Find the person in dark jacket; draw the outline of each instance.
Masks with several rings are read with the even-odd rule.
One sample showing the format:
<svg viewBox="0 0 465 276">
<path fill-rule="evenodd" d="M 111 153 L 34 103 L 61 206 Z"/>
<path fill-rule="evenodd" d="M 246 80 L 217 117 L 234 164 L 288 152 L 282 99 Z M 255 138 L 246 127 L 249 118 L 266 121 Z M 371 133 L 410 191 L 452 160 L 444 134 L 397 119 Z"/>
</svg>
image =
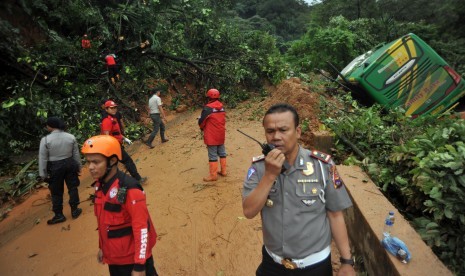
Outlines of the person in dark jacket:
<svg viewBox="0 0 465 276">
<path fill-rule="evenodd" d="M 49 183 L 49 189 L 51 193 L 52 203 L 52 209 L 55 214 L 53 218 L 47 221 L 48 225 L 64 222 L 66 218 L 63 213 L 63 201 L 64 185 L 65 181 L 68 189 L 69 199 L 69 204 L 71 207 L 71 215 L 74 220 L 82 213 L 82 209 L 78 208 L 80 202 L 78 190 L 78 186 L 80 185 L 79 174 L 81 170 L 81 163 L 78 145 L 75 136 L 69 133 L 65 132 L 65 124 L 59 117 L 48 117 L 46 124 L 46 129 L 51 133 L 40 140 L 39 157 L 39 175 L 44 181 Z"/>
<path fill-rule="evenodd" d="M 217 175 L 226 176 L 226 152 L 224 142 L 225 144 L 225 126 L 226 122 L 225 115 L 225 110 L 223 104 L 219 101 L 220 93 L 217 89 L 211 89 L 207 91 L 208 103 L 204 106 L 200 117 L 198 121 L 198 125 L 203 132 L 204 138 L 204 143 L 207 145 L 209 162 L 209 176 L 202 179 L 205 181 L 217 181 Z M 220 160 L 221 169 L 218 173 L 218 156 Z"/>
</svg>

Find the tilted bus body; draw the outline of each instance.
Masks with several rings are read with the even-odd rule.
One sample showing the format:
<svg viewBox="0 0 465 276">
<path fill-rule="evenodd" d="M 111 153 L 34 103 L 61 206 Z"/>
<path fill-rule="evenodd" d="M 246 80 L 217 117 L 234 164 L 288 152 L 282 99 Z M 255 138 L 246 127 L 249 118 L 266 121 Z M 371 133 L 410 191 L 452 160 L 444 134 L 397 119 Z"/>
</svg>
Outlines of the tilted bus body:
<svg viewBox="0 0 465 276">
<path fill-rule="evenodd" d="M 455 106 L 459 99 L 465 95 L 465 82 L 433 49 L 417 36 L 411 33 L 387 44 L 381 45 L 355 59 L 341 71 L 341 75 L 356 89 L 364 91 L 375 101 L 387 107 L 393 107 L 402 106 L 406 111 L 407 116 L 416 117 L 425 114 L 438 115 Z"/>
</svg>

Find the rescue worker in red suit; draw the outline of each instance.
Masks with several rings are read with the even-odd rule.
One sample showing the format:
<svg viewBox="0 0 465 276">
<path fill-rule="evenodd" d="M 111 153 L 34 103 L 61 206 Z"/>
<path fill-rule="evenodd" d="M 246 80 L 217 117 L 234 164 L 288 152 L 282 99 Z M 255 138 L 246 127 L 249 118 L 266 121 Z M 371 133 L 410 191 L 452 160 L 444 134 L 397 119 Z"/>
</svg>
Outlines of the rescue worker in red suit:
<svg viewBox="0 0 465 276">
<path fill-rule="evenodd" d="M 108 135 L 99 135 L 90 138 L 84 142 L 81 152 L 85 155 L 91 176 L 96 180 L 95 185 L 94 212 L 97 218 L 99 239 L 99 250 L 97 256 L 98 262 L 109 265 L 110 276 L 157 275 L 152 254 L 152 250 L 156 242 L 157 234 L 147 208 L 146 196 L 142 188 L 135 179 L 118 170 L 118 161 L 122 159 L 121 147 L 117 139 Z"/>
<path fill-rule="evenodd" d="M 81 41 L 81 45 L 83 49 L 90 49 L 91 47 L 91 43 L 89 39 L 88 38 L 87 34 L 84 34 L 84 35 Z"/>
<path fill-rule="evenodd" d="M 101 124 L 101 134 L 110 135 L 114 137 L 119 141 L 122 153 L 121 163 L 123 163 L 130 174 L 134 178 L 142 184 L 148 179 L 146 177 L 142 178 L 138 171 L 136 166 L 134 162 L 128 153 L 124 150 L 123 143 L 123 139 L 125 139 L 122 133 L 118 119 L 116 115 L 118 111 L 117 110 L 117 105 L 113 100 L 109 100 L 104 103 L 106 114 L 106 116 L 102 119 Z"/>
<path fill-rule="evenodd" d="M 226 168 L 226 152 L 224 142 L 225 144 L 225 126 L 226 122 L 225 115 L 225 110 L 223 104 L 219 101 L 220 93 L 217 89 L 211 89 L 207 91 L 208 103 L 204 106 L 198 122 L 200 128 L 203 132 L 204 142 L 207 145 L 209 162 L 209 176 L 202 179 L 205 181 L 216 181 L 219 173 L 222 177 L 227 175 Z M 218 173 L 218 158 L 219 156 L 221 169 Z"/>
<path fill-rule="evenodd" d="M 112 84 L 115 84 L 116 80 L 119 80 L 120 78 L 117 64 L 116 63 L 116 55 L 114 54 L 108 54 L 105 58 L 108 71 Z"/>
</svg>

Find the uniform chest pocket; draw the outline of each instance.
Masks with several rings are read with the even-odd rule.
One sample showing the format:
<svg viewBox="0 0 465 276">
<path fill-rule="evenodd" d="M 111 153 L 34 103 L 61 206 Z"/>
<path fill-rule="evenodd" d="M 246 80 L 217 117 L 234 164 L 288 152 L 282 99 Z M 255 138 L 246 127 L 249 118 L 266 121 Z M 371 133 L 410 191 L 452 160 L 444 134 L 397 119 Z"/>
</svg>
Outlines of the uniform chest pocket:
<svg viewBox="0 0 465 276">
<path fill-rule="evenodd" d="M 105 204 L 103 208 L 106 212 L 105 218 L 104 220 L 105 224 L 113 226 L 116 226 L 121 225 L 125 223 L 124 212 L 122 212 L 122 205 L 120 204 L 112 204 L 114 203 L 105 202 Z"/>
<path fill-rule="evenodd" d="M 299 181 L 296 186 L 296 195 L 299 197 L 310 197 L 317 196 L 320 192 L 321 186 L 319 182 L 310 182 L 313 180 L 308 180 L 306 179 L 301 182 Z"/>
<path fill-rule="evenodd" d="M 296 186 L 296 194 L 299 201 L 300 211 L 303 212 L 316 212 L 322 208 L 324 208 L 324 204 L 322 202 L 319 197 L 322 188 L 319 182 L 311 182 L 312 180 L 306 181 L 299 182 Z"/>
</svg>

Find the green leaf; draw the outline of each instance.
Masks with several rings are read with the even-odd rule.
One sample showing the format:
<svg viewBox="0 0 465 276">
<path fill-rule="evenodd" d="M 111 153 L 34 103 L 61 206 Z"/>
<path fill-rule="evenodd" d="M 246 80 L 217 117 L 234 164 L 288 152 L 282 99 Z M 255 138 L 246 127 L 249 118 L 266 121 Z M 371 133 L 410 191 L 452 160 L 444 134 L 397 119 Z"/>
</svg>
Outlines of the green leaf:
<svg viewBox="0 0 465 276">
<path fill-rule="evenodd" d="M 14 100 L 10 100 L 10 101 L 2 103 L 2 108 L 7 109 L 15 105 L 15 101 Z"/>
<path fill-rule="evenodd" d="M 450 219 L 454 217 L 454 213 L 453 212 L 450 208 L 446 208 L 444 211 L 444 215 L 448 218 Z"/>
</svg>

